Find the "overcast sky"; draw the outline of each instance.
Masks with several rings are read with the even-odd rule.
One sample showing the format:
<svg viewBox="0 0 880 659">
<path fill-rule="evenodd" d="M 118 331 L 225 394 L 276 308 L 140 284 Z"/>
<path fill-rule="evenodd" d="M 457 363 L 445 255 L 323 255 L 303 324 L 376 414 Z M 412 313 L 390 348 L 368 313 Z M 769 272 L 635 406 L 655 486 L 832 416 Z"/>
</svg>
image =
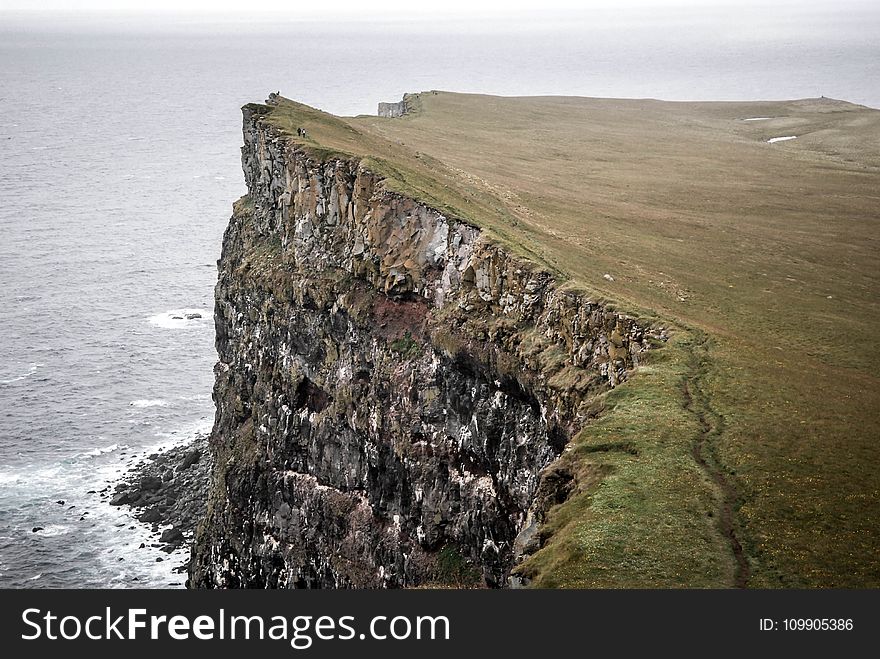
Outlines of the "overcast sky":
<svg viewBox="0 0 880 659">
<path fill-rule="evenodd" d="M 546 0 L 539 3 L 534 0 L 452 0 L 422 2 L 418 0 L 334 0 L 328 3 L 316 2 L 298 2 L 290 0 L 261 0 L 254 2 L 238 0 L 0 0 L 0 7 L 17 11 L 26 10 L 79 11 L 166 11 L 175 12 L 188 11 L 196 13 L 228 13 L 277 12 L 311 14 L 336 14 L 384 12 L 462 12 L 486 10 L 521 9 L 570 9 L 593 5 L 663 5 L 700 4 L 701 0 L 624 0 L 616 2 L 612 0 Z"/>
<path fill-rule="evenodd" d="M 735 5 L 802 6 L 809 4 L 831 4 L 832 0 L 678 0 L 438 0 L 429 1 L 409 0 L 333 0 L 329 2 L 305 2 L 293 0 L 260 0 L 256 2 L 249 0 L 0 0 L 0 9 L 8 11 L 99 12 L 145 12 L 213 14 L 247 14 L 275 12 L 301 16 L 365 16 L 381 14 L 412 15 L 416 14 L 451 13 L 457 14 L 520 11 L 542 11 L 581 10 L 599 7 L 617 8 L 712 7 L 721 4 Z M 832 3 L 838 7 L 864 4 L 875 0 L 837 0 Z"/>
</svg>

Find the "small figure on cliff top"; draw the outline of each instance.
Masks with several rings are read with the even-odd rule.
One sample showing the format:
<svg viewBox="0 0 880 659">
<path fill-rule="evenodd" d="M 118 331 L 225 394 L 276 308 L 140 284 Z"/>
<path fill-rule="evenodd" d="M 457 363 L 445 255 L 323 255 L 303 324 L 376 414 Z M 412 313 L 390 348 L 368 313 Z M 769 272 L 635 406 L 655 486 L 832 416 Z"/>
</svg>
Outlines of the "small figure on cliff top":
<svg viewBox="0 0 880 659">
<path fill-rule="evenodd" d="M 277 104 L 280 97 L 280 90 L 278 91 L 270 93 L 265 103 L 272 105 Z"/>
</svg>

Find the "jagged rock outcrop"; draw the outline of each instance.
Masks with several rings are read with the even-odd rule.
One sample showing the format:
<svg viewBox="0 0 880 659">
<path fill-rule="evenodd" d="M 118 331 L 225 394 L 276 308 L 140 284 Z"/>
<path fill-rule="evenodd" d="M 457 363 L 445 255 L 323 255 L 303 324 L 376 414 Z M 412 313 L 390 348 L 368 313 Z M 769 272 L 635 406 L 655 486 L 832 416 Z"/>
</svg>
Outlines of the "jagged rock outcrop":
<svg viewBox="0 0 880 659">
<path fill-rule="evenodd" d="M 401 117 L 409 111 L 409 105 L 406 94 L 401 101 L 391 103 L 387 102 L 382 102 L 378 103 L 378 108 L 377 113 L 379 117 L 392 118 L 396 118 Z"/>
<path fill-rule="evenodd" d="M 646 330 L 633 319 L 557 285 L 551 275 L 488 239 L 480 229 L 391 191 L 355 158 L 320 159 L 263 120 L 264 106 L 245 107 L 243 166 L 249 193 L 238 202 L 225 235 L 216 294 L 216 420 L 211 443 L 216 465 L 207 518 L 195 542 L 190 582 L 197 587 L 395 587 L 442 583 L 505 586 L 515 559 L 514 542 L 525 526 L 545 467 L 559 455 L 569 438 L 588 420 L 592 395 L 623 380 L 649 342 Z"/>
</svg>

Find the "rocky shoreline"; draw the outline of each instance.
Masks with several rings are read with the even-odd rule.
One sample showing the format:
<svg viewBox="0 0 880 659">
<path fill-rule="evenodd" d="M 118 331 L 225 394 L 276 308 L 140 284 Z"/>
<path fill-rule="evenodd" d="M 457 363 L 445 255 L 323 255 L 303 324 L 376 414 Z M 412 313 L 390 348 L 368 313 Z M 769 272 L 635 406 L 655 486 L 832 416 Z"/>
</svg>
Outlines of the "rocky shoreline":
<svg viewBox="0 0 880 659">
<path fill-rule="evenodd" d="M 206 506 L 205 491 L 211 471 L 211 455 L 208 449 L 208 435 L 198 435 L 193 442 L 152 454 L 130 470 L 111 492 L 110 487 L 102 495 L 108 497 L 110 506 L 129 506 L 135 518 L 141 522 L 150 526 L 155 539 L 151 546 L 169 554 L 192 542 L 195 526 L 204 517 Z M 187 573 L 189 561 L 173 569 L 177 573 Z"/>
</svg>

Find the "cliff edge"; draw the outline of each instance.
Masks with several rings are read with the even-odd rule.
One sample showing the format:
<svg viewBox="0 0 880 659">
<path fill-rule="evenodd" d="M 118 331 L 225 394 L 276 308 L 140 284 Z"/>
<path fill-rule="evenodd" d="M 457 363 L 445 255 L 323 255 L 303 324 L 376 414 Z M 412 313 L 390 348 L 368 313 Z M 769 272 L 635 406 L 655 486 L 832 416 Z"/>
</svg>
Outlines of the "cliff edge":
<svg viewBox="0 0 880 659">
<path fill-rule="evenodd" d="M 332 152 L 301 137 L 312 129 L 290 131 L 290 122 L 308 122 L 314 111 L 277 97 L 272 106 L 245 106 L 242 162 L 249 193 L 238 202 L 224 238 L 216 295 L 216 421 L 211 440 L 216 463 L 207 518 L 195 542 L 191 585 L 198 587 L 393 587 L 425 585 L 506 586 L 516 562 L 542 545 L 537 529 L 548 509 L 576 490 L 576 473 L 554 464 L 573 436 L 598 413 L 597 396 L 624 381 L 647 349 L 662 343 L 663 333 L 576 291 L 568 290 L 540 265 L 512 252 L 477 226 L 394 190 L 362 157 Z"/>
<path fill-rule="evenodd" d="M 877 256 L 880 111 L 830 99 L 714 103 L 560 97 L 501 97 L 433 91 L 406 95 L 404 116 L 340 118 L 274 95 L 268 105 L 245 106 L 242 160 L 249 193 L 237 202 L 224 242 L 216 293 L 217 415 L 210 446 L 216 460 L 205 520 L 195 541 L 191 586 L 406 587 L 419 585 L 578 587 L 857 587 L 877 584 L 880 505 L 876 438 L 880 429 L 877 345 L 865 340 L 877 327 Z"/>
</svg>

